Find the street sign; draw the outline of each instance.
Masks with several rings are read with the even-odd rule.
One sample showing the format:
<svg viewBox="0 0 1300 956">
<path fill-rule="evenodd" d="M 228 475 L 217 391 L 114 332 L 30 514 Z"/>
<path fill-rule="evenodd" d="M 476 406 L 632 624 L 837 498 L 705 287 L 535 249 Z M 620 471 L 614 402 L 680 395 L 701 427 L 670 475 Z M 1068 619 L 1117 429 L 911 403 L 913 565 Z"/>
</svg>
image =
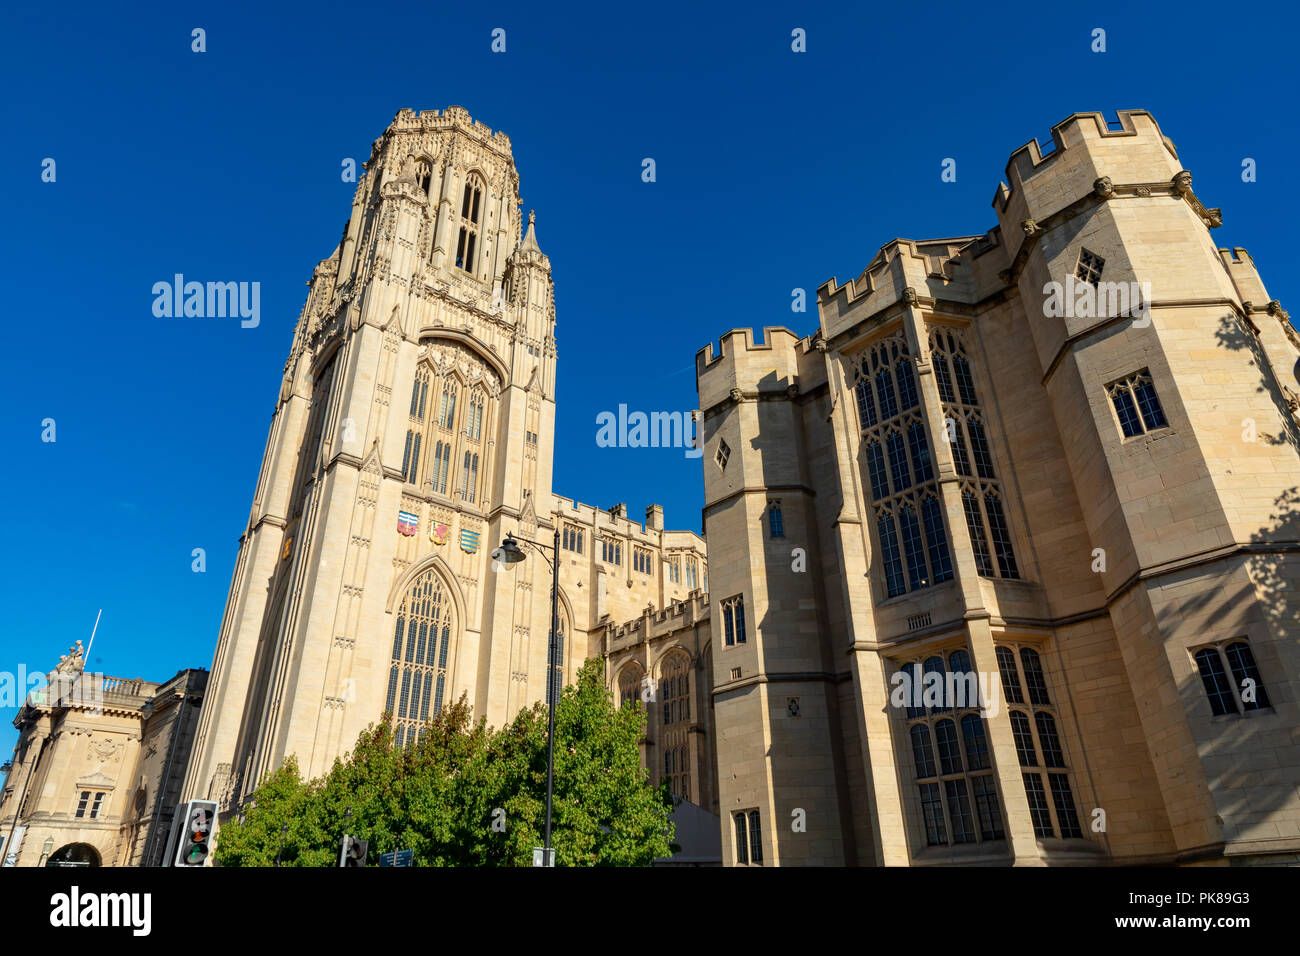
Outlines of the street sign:
<svg viewBox="0 0 1300 956">
<path fill-rule="evenodd" d="M 413 850 L 409 849 L 381 854 L 379 867 L 413 867 Z"/>
<path fill-rule="evenodd" d="M 535 867 L 542 867 L 546 866 L 555 867 L 554 856 L 555 851 L 553 847 L 548 851 L 542 847 L 533 847 L 533 861 L 532 865 Z"/>
</svg>

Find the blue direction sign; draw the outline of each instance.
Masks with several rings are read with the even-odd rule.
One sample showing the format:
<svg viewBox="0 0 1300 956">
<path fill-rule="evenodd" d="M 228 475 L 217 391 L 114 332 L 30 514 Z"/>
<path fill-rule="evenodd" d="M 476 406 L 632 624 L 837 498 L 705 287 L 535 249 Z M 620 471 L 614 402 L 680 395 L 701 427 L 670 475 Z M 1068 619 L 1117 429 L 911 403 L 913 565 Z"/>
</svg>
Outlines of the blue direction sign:
<svg viewBox="0 0 1300 956">
<path fill-rule="evenodd" d="M 381 854 L 379 867 L 413 867 L 413 850 L 408 849 L 385 853 Z"/>
</svg>

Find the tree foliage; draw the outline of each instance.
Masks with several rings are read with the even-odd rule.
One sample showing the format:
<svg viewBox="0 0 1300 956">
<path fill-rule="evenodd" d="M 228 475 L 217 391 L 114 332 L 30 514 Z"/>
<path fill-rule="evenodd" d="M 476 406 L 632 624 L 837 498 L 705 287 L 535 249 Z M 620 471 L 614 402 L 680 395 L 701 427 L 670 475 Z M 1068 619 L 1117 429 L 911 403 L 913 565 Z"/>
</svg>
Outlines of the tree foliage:
<svg viewBox="0 0 1300 956">
<path fill-rule="evenodd" d="M 533 848 L 544 844 L 548 709 L 539 702 L 497 731 L 475 721 L 465 696 L 430 720 L 417 743 L 396 749 L 389 714 L 362 732 L 352 752 L 336 760 L 325 777 L 304 782 L 294 757 L 266 779 L 240 817 L 219 829 L 215 859 L 221 866 L 272 866 L 279 855 L 281 866 L 336 866 L 344 832 L 369 842 L 369 865 L 376 865 L 381 853 L 411 848 L 417 866 L 530 866 Z M 557 866 L 644 865 L 671 852 L 670 798 L 666 786 L 653 787 L 640 763 L 638 743 L 644 732 L 644 713 L 637 707 L 617 708 L 604 684 L 602 662 L 591 659 L 557 701 L 552 827 Z"/>
</svg>

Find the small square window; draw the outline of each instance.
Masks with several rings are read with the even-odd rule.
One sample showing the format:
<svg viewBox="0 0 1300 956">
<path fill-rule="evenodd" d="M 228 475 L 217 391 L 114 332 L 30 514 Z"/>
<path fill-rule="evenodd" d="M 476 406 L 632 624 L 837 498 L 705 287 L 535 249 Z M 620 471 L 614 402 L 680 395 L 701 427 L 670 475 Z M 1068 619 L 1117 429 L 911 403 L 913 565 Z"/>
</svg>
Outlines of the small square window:
<svg viewBox="0 0 1300 956">
<path fill-rule="evenodd" d="M 1075 278 L 1095 287 L 1098 285 L 1104 265 L 1104 260 L 1099 256 L 1085 249 L 1081 249 L 1075 272 Z"/>
</svg>

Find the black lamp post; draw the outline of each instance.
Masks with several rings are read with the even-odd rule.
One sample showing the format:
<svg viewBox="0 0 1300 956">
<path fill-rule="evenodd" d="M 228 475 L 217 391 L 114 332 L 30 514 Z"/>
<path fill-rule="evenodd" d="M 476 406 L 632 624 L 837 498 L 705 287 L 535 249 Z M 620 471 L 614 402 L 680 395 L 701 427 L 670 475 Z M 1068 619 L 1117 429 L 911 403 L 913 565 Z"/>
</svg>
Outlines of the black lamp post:
<svg viewBox="0 0 1300 956">
<path fill-rule="evenodd" d="M 555 688 L 556 644 L 559 638 L 558 631 L 558 552 L 560 545 L 559 522 L 555 525 L 553 545 L 549 548 L 552 552 L 553 560 L 549 559 L 553 575 L 551 602 L 551 623 L 546 673 L 548 708 L 547 784 L 543 866 L 553 866 L 551 836 L 554 757 L 556 686 Z M 527 557 L 513 536 L 507 535 L 501 546 L 493 556 L 508 565 L 518 564 Z M 535 542 L 524 542 L 540 549 L 549 549 L 545 545 Z"/>
</svg>

